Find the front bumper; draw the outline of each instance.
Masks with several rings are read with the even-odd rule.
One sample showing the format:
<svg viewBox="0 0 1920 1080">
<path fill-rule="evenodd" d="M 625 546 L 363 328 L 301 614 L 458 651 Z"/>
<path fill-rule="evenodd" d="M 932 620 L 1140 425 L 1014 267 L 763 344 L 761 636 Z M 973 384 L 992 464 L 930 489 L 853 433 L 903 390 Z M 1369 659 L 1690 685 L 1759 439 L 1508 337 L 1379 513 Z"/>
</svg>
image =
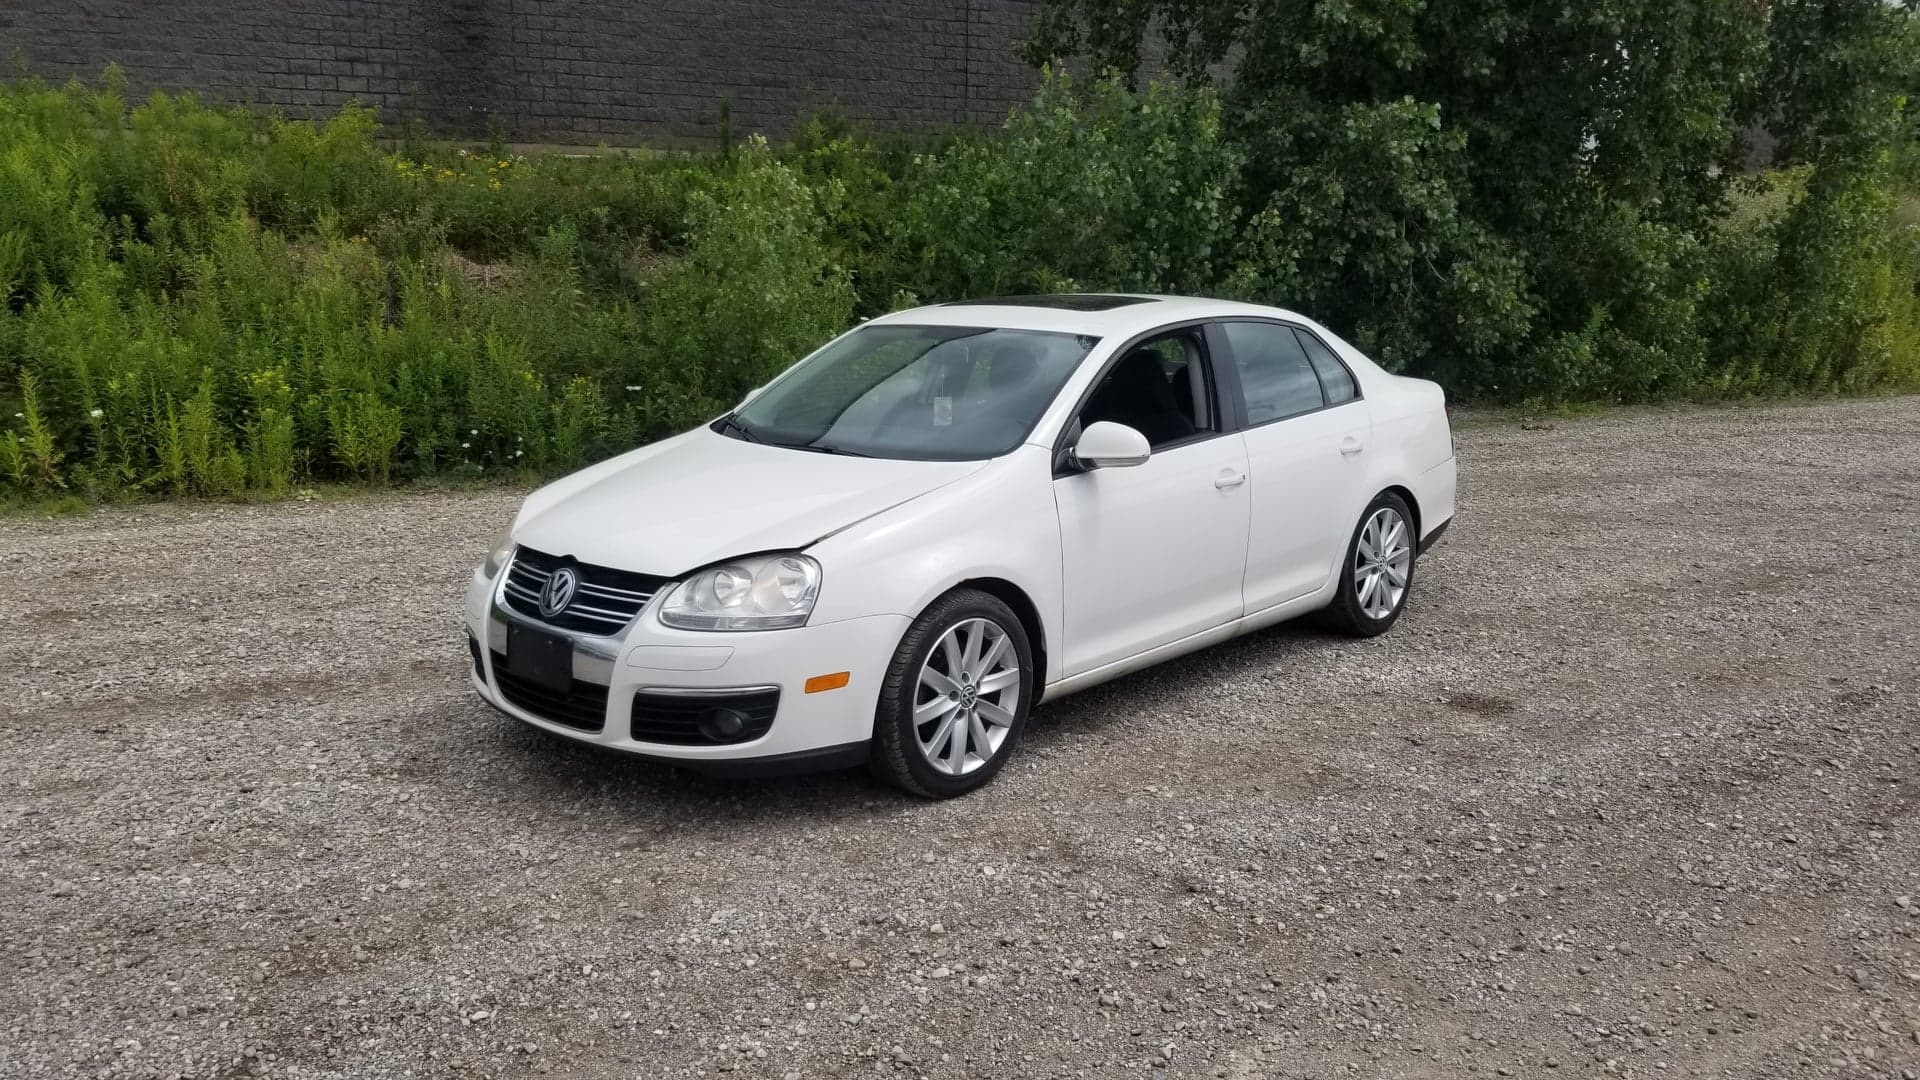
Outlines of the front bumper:
<svg viewBox="0 0 1920 1080">
<path fill-rule="evenodd" d="M 500 604 L 498 583 L 475 569 L 465 600 L 465 625 L 478 647 L 478 665 L 469 677 L 482 698 L 501 712 L 552 735 L 598 748 L 715 772 L 758 773 L 842 767 L 863 761 L 871 735 L 881 678 L 910 621 L 906 616 L 879 615 L 783 630 L 744 632 L 679 631 L 658 622 L 655 597 L 618 636 L 604 637 L 565 631 L 530 620 Z M 495 670 L 496 656 L 505 653 L 509 620 L 571 638 L 574 680 L 607 687 L 607 699 L 599 730 L 586 731 L 514 704 L 502 691 Z M 777 687 L 780 696 L 773 720 L 765 734 L 746 742 L 693 745 L 633 738 L 632 709 L 635 693 L 702 696 L 730 690 L 745 692 Z M 808 678 L 848 671 L 846 686 L 814 694 L 804 691 Z"/>
</svg>

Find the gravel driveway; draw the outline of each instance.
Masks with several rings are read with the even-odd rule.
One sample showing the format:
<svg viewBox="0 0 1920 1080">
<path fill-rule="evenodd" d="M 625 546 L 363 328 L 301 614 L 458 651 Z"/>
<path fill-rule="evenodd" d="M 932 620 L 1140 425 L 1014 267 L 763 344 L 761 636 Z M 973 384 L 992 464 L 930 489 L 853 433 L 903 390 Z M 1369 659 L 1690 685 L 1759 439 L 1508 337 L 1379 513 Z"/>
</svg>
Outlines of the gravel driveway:
<svg viewBox="0 0 1920 1080">
<path fill-rule="evenodd" d="M 1920 740 L 1920 398 L 1477 426 L 1461 432 L 1462 518 L 1422 567 L 1410 612 L 1386 638 L 1359 643 L 1283 626 L 1047 706 L 1011 766 L 983 793 L 939 805 L 899 796 L 856 773 L 761 783 L 716 781 L 558 746 L 491 712 L 465 688 L 457 609 L 466 575 L 516 503 L 516 493 L 382 495 L 264 507 L 172 505 L 0 525 L 0 1076 L 1052 1076 L 1393 1077 L 1519 1076 L 1914 1077 L 1920 1068 L 1920 838 L 1915 828 Z"/>
</svg>

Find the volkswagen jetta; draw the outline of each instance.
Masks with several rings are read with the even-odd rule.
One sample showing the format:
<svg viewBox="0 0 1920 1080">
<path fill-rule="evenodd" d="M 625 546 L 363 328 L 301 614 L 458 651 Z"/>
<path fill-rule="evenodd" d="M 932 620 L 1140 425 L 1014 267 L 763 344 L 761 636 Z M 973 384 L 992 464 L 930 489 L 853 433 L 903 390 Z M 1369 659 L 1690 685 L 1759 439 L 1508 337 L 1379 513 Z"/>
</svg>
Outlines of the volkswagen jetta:
<svg viewBox="0 0 1920 1080">
<path fill-rule="evenodd" d="M 1310 611 L 1349 635 L 1379 635 L 1403 614 L 1418 558 L 1454 515 L 1456 460 L 1440 387 L 1388 373 L 1315 321 L 1282 310 L 1207 299 L 1086 294 L 957 302 L 870 320 L 807 356 L 712 423 L 587 468 L 535 491 L 470 582 L 465 608 L 473 686 L 507 715 L 560 737 L 712 771 L 757 772 L 868 764 L 893 783 L 924 796 L 958 796 L 989 781 L 1013 752 L 1035 704 Z"/>
</svg>

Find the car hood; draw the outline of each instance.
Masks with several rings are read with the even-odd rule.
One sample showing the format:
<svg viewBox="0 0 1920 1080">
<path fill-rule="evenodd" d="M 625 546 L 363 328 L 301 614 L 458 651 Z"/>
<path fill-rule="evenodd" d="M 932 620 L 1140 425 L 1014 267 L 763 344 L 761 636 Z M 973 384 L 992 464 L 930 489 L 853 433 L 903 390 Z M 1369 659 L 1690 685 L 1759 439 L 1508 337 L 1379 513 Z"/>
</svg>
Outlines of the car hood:
<svg viewBox="0 0 1920 1080">
<path fill-rule="evenodd" d="M 529 496 L 512 528 L 513 541 L 551 554 L 571 556 L 583 562 L 656 575 L 676 576 L 726 558 L 763 551 L 803 548 L 821 538 L 964 477 L 984 466 L 985 462 L 909 461 L 836 455 L 747 443 L 703 427 L 606 461 L 548 485 Z"/>
</svg>

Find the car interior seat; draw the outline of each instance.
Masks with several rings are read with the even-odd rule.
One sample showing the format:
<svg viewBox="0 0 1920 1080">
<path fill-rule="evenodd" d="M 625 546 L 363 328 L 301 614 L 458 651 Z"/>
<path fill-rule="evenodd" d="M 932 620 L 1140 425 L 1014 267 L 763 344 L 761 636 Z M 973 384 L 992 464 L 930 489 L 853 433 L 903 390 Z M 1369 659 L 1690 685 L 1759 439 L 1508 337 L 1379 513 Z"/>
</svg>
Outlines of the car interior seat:
<svg viewBox="0 0 1920 1080">
<path fill-rule="evenodd" d="M 1148 348 L 1137 348 L 1120 360 L 1091 400 L 1084 414 L 1087 423 L 1105 420 L 1124 424 L 1142 432 L 1154 447 L 1192 435 L 1196 430 L 1194 423 L 1179 406 L 1174 390 L 1163 370 L 1159 354 Z"/>
</svg>

